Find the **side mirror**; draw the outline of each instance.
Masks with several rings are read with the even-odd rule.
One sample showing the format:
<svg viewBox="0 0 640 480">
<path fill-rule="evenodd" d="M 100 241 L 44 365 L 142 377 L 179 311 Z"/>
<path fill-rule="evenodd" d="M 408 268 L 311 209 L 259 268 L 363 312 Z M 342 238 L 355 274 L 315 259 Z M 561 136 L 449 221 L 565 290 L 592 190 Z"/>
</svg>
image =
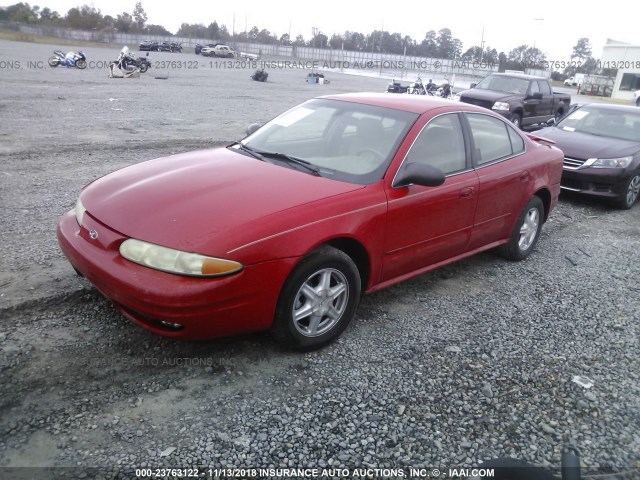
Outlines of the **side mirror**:
<svg viewBox="0 0 640 480">
<path fill-rule="evenodd" d="M 253 123 L 248 126 L 246 131 L 248 136 L 249 135 L 250 135 L 259 129 L 262 125 L 257 123 Z"/>
<path fill-rule="evenodd" d="M 477 83 L 471 83 L 470 85 L 470 89 L 472 89 L 476 87 Z"/>
<path fill-rule="evenodd" d="M 149 52 L 147 50 L 146 54 L 147 58 L 149 56 Z"/>
<path fill-rule="evenodd" d="M 556 123 L 556 119 L 554 118 L 550 118 L 546 123 L 547 126 L 554 126 Z"/>
<path fill-rule="evenodd" d="M 542 93 L 538 92 L 531 94 L 530 98 L 537 100 L 541 100 L 543 97 Z"/>
<path fill-rule="evenodd" d="M 411 162 L 402 166 L 396 177 L 394 186 L 397 187 L 407 186 L 411 184 L 430 187 L 438 186 L 443 184 L 445 180 L 445 174 L 440 170 L 432 166 L 416 162 Z"/>
</svg>

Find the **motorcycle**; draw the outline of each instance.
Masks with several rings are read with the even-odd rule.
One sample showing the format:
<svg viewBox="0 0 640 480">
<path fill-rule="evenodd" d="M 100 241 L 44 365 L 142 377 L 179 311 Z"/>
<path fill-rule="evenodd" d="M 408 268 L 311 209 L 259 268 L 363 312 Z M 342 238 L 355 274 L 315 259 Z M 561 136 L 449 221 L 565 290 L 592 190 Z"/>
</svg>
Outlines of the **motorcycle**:
<svg viewBox="0 0 640 480">
<path fill-rule="evenodd" d="M 50 67 L 54 68 L 58 66 L 65 66 L 71 68 L 85 69 L 87 66 L 86 58 L 83 52 L 71 52 L 65 53 L 59 50 L 54 51 L 54 55 L 49 58 L 48 63 Z"/>
<path fill-rule="evenodd" d="M 407 93 L 409 86 L 404 86 L 392 79 L 392 81 L 387 87 L 386 93 Z"/>
<path fill-rule="evenodd" d="M 426 94 L 426 90 L 421 78 L 419 76 L 416 81 L 410 84 L 408 88 L 406 93 L 409 94 L 425 95 Z"/>
<path fill-rule="evenodd" d="M 142 73 L 144 73 L 151 67 L 151 63 L 146 57 L 135 57 L 125 45 L 122 49 L 117 60 L 111 62 L 111 65 L 117 67 L 124 72 L 131 72 L 137 69 Z"/>
<path fill-rule="evenodd" d="M 436 91 L 436 95 L 442 97 L 442 98 L 451 99 L 452 97 L 452 86 L 447 78 L 446 81 L 438 87 Z"/>
</svg>

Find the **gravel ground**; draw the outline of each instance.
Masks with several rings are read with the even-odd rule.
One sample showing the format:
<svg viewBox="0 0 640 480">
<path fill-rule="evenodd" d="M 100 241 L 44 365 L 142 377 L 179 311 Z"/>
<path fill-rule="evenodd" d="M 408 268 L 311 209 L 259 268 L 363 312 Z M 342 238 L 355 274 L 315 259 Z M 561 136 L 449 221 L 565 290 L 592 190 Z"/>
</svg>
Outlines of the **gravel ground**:
<svg viewBox="0 0 640 480">
<path fill-rule="evenodd" d="M 565 194 L 545 227 L 536 252 L 523 263 L 510 263 L 488 252 L 365 297 L 354 322 L 334 345 L 305 355 L 280 350 L 266 333 L 202 343 L 161 339 L 127 321 L 84 280 L 76 276 L 56 246 L 55 226 L 60 215 L 72 207 L 82 185 L 121 166 L 177 152 L 228 143 L 241 137 L 248 123 L 266 120 L 290 106 L 320 94 L 364 90 L 383 91 L 388 80 L 333 74 L 328 85 L 306 85 L 304 70 L 273 69 L 266 84 L 250 81 L 251 69 L 210 68 L 207 60 L 188 54 L 151 53 L 150 59 L 205 62 L 200 68 L 153 69 L 138 79 L 108 79 L 104 69 L 5 68 L 1 71 L 0 128 L 0 238 L 4 246 L 0 259 L 0 478 L 135 478 L 135 468 L 305 467 L 314 468 L 470 468 L 486 457 L 509 456 L 557 470 L 562 446 L 571 443 L 580 449 L 586 474 L 618 473 L 607 478 L 640 478 L 640 402 L 638 336 L 640 301 L 638 249 L 640 206 L 623 212 L 591 200 Z M 0 63 L 46 60 L 55 47 L 0 41 Z M 120 49 L 85 49 L 89 59 L 109 60 Z M 577 374 L 591 378 L 595 386 L 586 390 L 571 380 Z M 16 467 L 68 467 L 42 471 Z"/>
</svg>

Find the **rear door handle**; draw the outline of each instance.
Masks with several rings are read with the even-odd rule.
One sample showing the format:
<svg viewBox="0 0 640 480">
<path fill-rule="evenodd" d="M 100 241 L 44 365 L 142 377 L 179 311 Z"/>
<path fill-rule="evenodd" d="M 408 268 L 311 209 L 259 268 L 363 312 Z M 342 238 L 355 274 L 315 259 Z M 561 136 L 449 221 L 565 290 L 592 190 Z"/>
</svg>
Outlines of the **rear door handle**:
<svg viewBox="0 0 640 480">
<path fill-rule="evenodd" d="M 460 190 L 459 195 L 462 198 L 467 198 L 472 196 L 474 192 L 474 188 L 472 187 L 467 187 Z"/>
</svg>

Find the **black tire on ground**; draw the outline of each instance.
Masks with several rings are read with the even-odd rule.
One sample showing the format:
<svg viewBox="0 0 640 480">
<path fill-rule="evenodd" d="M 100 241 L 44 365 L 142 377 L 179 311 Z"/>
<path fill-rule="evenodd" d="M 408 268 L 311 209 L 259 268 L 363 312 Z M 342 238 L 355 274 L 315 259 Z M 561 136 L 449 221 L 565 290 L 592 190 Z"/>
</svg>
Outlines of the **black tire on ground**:
<svg viewBox="0 0 640 480">
<path fill-rule="evenodd" d="M 640 96 L 636 101 L 636 106 L 640 107 Z"/>
<path fill-rule="evenodd" d="M 287 278 L 280 294 L 271 331 L 274 338 L 283 346 L 303 351 L 307 351 L 321 347 L 336 339 L 344 330 L 354 317 L 361 296 L 361 280 L 357 267 L 351 258 L 342 251 L 329 246 L 322 246 L 310 253 L 300 261 Z"/>
<path fill-rule="evenodd" d="M 557 111 L 555 114 L 554 119 L 555 117 L 555 122 L 558 123 L 560 119 L 561 119 L 564 114 L 564 112 L 562 111 Z"/>
<path fill-rule="evenodd" d="M 508 243 L 499 248 L 499 252 L 502 256 L 510 260 L 517 261 L 523 260 L 528 257 L 535 247 L 538 241 L 544 219 L 544 205 L 539 197 L 533 196 L 527 203 L 519 215 L 511 235 Z"/>
<path fill-rule="evenodd" d="M 80 59 L 76 61 L 76 67 L 79 69 L 84 69 L 87 67 L 87 63 L 86 60 L 84 60 Z"/>
<path fill-rule="evenodd" d="M 145 73 L 148 69 L 148 66 L 145 62 L 141 63 L 139 68 L 141 73 Z"/>
<path fill-rule="evenodd" d="M 54 68 L 58 66 L 59 64 L 59 58 L 56 56 L 52 56 L 48 59 L 48 63 L 50 67 Z"/>
<path fill-rule="evenodd" d="M 640 195 L 640 173 L 637 173 L 631 177 L 627 183 L 624 190 L 624 196 L 617 202 L 617 206 L 622 209 L 630 209 L 634 204 L 637 200 Z"/>
<path fill-rule="evenodd" d="M 522 127 L 521 122 L 522 124 L 522 118 L 521 114 L 517 113 L 512 117 L 512 122 L 515 127 L 516 125 L 516 128 L 521 129 Z"/>
</svg>

